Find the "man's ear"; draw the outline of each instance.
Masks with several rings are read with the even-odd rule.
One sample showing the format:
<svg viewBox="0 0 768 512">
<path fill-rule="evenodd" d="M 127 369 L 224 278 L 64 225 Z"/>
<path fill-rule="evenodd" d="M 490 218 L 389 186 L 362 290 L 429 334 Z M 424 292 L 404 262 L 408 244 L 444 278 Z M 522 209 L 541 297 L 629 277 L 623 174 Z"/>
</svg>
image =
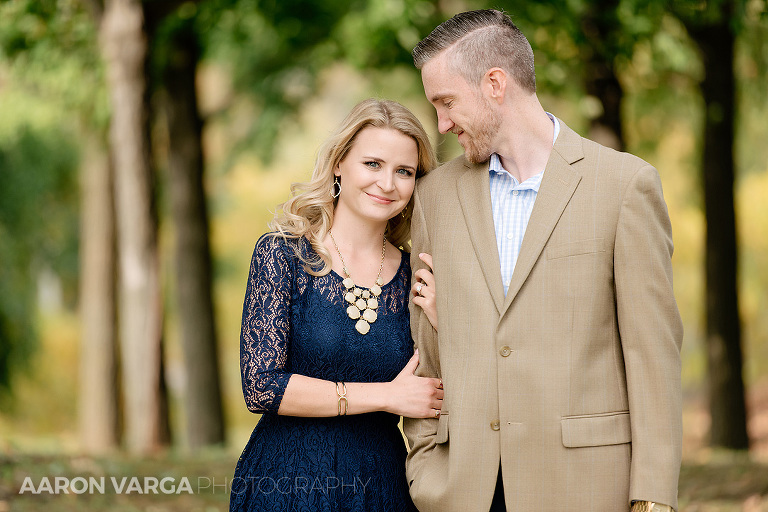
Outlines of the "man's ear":
<svg viewBox="0 0 768 512">
<path fill-rule="evenodd" d="M 483 87 L 490 98 L 496 101 L 500 104 L 503 103 L 507 91 L 508 77 L 506 71 L 501 68 L 496 67 L 488 70 L 483 79 Z"/>
</svg>

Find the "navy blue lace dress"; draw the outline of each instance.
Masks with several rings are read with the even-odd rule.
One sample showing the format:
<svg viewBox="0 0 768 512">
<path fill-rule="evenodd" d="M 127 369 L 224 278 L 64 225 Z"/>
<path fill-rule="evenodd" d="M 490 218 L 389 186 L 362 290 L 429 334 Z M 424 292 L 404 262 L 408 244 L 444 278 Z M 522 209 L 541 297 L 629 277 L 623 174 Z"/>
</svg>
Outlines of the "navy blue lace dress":
<svg viewBox="0 0 768 512">
<path fill-rule="evenodd" d="M 358 382 L 382 382 L 392 380 L 406 364 L 413 352 L 408 309 L 410 270 L 408 255 L 404 252 L 396 276 L 383 286 L 379 300 L 378 317 L 366 335 L 359 334 L 347 314 L 343 296 L 342 278 L 334 272 L 318 278 L 308 274 L 289 245 L 298 243 L 305 255 L 311 253 L 311 246 L 304 238 L 286 242 L 282 238 L 265 235 L 256 244 L 251 265 L 244 305 L 241 336 L 241 368 L 243 392 L 249 411 L 263 413 L 237 463 L 230 498 L 230 511 L 376 512 L 416 511 L 409 497 L 405 473 L 406 447 L 395 415 L 383 412 L 325 418 L 280 417 L 277 412 L 291 373 L 333 381 Z"/>
</svg>

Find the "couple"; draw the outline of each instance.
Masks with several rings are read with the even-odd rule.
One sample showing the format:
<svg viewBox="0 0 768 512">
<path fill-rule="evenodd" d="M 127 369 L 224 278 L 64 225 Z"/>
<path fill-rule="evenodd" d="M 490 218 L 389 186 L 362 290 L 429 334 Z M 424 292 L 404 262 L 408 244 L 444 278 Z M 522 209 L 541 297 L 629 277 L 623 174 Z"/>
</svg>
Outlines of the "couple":
<svg viewBox="0 0 768 512">
<path fill-rule="evenodd" d="M 681 453 L 680 344 L 683 333 L 671 286 L 671 229 L 657 171 L 638 158 L 608 149 L 582 138 L 542 108 L 536 96 L 532 50 L 506 14 L 485 10 L 461 13 L 440 25 L 413 50 L 415 65 L 421 69 L 425 93 L 437 111 L 439 131 L 456 133 L 466 154 L 432 171 L 434 156 L 423 128 L 411 113 L 395 102 L 368 100 L 358 104 L 320 152 L 312 181 L 299 186 L 268 234 L 256 244 L 244 305 L 241 345 L 243 388 L 249 410 L 264 413 L 237 465 L 230 510 L 363 511 L 468 511 L 523 510 L 668 511 L 677 507 L 677 483 Z M 396 423 L 401 414 L 411 449 L 408 455 Z M 406 251 L 412 239 L 410 265 Z"/>
</svg>

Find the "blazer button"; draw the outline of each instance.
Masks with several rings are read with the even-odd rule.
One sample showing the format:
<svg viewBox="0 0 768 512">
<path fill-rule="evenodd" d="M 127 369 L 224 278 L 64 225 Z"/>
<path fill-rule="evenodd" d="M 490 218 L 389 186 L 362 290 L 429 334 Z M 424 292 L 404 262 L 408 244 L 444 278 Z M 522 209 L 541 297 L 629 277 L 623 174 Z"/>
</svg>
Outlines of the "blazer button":
<svg viewBox="0 0 768 512">
<path fill-rule="evenodd" d="M 500 424 L 499 420 L 495 420 L 490 423 L 491 430 L 498 431 L 500 430 Z"/>
<path fill-rule="evenodd" d="M 508 357 L 511 353 L 512 352 L 509 346 L 502 346 L 499 351 L 500 355 L 504 357 Z"/>
</svg>

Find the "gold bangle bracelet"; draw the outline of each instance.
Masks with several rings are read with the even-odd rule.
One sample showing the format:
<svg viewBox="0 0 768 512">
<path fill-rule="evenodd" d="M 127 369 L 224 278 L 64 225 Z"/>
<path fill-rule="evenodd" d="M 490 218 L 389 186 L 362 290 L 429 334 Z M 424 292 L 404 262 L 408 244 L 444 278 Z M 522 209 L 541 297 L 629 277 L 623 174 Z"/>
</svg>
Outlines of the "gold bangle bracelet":
<svg viewBox="0 0 768 512">
<path fill-rule="evenodd" d="M 338 416 L 342 416 L 347 414 L 348 406 L 348 400 L 346 396 L 347 390 L 344 381 L 336 383 L 336 390 L 338 397 L 338 402 L 337 400 L 338 408 Z M 343 402 L 343 409 L 342 406 L 342 400 Z"/>
</svg>

